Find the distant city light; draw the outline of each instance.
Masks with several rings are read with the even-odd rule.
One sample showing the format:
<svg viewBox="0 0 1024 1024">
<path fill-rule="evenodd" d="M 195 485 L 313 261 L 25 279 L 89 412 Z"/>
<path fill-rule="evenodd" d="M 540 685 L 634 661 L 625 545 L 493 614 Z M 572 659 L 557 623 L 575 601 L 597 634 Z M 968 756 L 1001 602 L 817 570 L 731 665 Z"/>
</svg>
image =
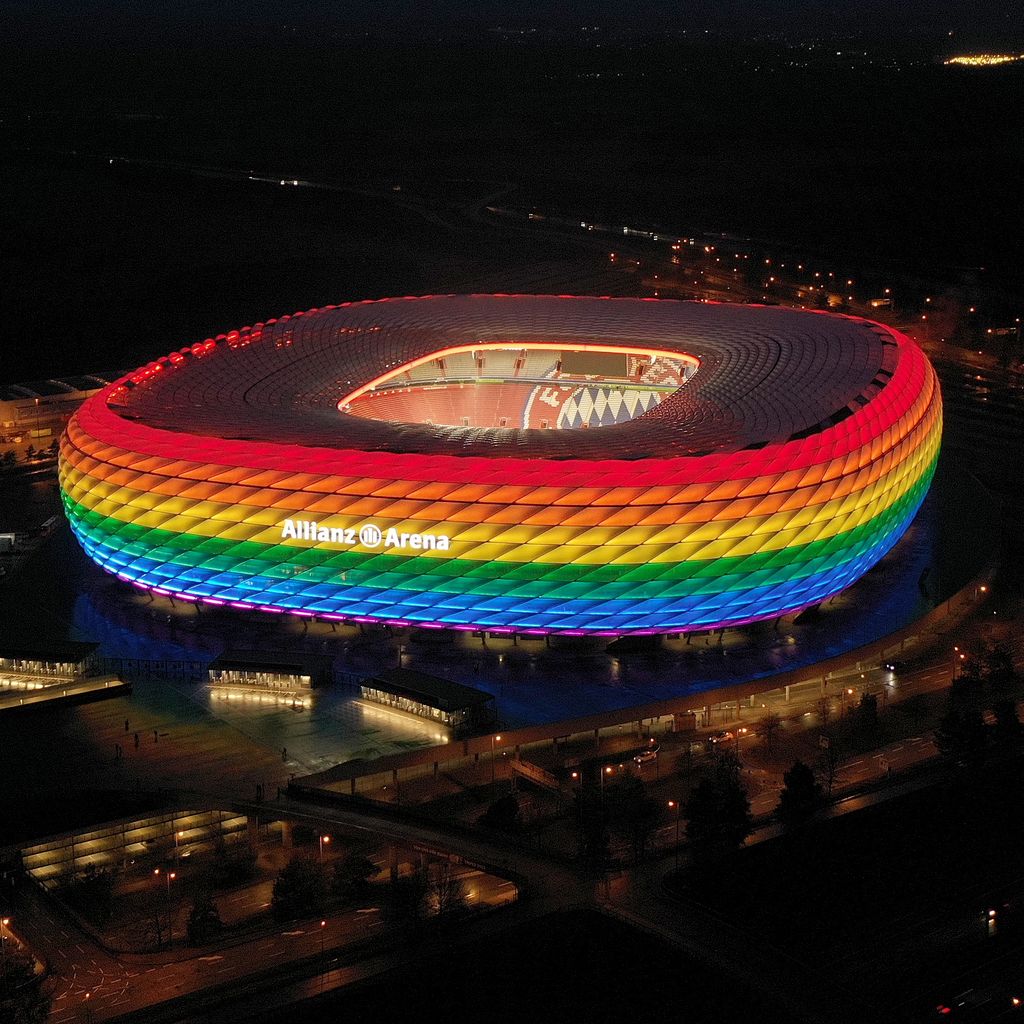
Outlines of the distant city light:
<svg viewBox="0 0 1024 1024">
<path fill-rule="evenodd" d="M 973 54 L 969 55 L 960 55 L 944 60 L 944 65 L 954 65 L 975 67 L 994 66 L 1024 60 L 1024 54 L 1015 55 L 1003 54 Z"/>
</svg>

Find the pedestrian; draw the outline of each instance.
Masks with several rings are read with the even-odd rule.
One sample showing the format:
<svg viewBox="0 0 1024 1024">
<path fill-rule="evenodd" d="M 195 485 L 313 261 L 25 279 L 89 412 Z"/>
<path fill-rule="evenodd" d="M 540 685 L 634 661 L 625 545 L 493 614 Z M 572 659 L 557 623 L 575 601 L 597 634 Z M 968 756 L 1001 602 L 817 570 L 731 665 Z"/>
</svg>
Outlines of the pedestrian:
<svg viewBox="0 0 1024 1024">
<path fill-rule="evenodd" d="M 282 747 L 282 761 L 285 762 L 287 761 L 287 749 L 286 747 Z"/>
<path fill-rule="evenodd" d="M 124 730 L 126 734 L 129 730 L 129 720 L 127 717 L 124 722 Z"/>
<path fill-rule="evenodd" d="M 134 745 L 136 750 L 139 749 L 140 741 L 138 732 L 134 732 Z"/>
<path fill-rule="evenodd" d="M 153 733 L 154 739 L 154 743 L 158 742 L 158 733 L 157 729 L 154 728 Z"/>
</svg>

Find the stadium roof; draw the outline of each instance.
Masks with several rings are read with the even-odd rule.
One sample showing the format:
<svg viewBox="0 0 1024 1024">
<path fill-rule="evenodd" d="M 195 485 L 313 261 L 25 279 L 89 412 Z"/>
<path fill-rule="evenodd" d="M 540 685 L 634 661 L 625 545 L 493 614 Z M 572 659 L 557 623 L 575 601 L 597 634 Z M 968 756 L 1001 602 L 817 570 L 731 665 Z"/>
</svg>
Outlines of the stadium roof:
<svg viewBox="0 0 1024 1024">
<path fill-rule="evenodd" d="M 884 328 L 864 320 L 782 308 L 654 300 L 499 295 L 495 296 L 434 296 L 353 303 L 285 317 L 198 344 L 141 369 L 111 395 L 111 408 L 123 417 L 151 427 L 216 438 L 365 451 L 558 459 L 637 459 L 733 452 L 806 437 L 837 423 L 870 402 L 891 377 L 898 360 L 897 344 Z M 372 420 L 338 411 L 340 402 L 387 371 L 451 346 L 530 343 L 570 349 L 595 344 L 687 354 L 699 360 L 699 368 L 687 384 L 636 419 L 590 431 L 460 427 Z"/>
</svg>

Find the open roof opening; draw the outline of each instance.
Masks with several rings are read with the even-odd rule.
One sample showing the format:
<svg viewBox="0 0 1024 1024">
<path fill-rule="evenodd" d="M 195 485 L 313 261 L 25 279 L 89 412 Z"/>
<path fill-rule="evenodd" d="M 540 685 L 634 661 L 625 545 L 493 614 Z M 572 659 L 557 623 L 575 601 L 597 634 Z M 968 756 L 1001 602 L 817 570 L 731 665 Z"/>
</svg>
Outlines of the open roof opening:
<svg viewBox="0 0 1024 1024">
<path fill-rule="evenodd" d="M 456 427 L 502 429 L 589 429 L 618 424 L 642 416 L 686 383 L 699 367 L 698 359 L 687 354 L 613 345 L 575 345 L 571 348 L 556 344 L 508 342 L 449 348 L 393 368 L 339 401 L 339 411 L 365 419 Z"/>
</svg>

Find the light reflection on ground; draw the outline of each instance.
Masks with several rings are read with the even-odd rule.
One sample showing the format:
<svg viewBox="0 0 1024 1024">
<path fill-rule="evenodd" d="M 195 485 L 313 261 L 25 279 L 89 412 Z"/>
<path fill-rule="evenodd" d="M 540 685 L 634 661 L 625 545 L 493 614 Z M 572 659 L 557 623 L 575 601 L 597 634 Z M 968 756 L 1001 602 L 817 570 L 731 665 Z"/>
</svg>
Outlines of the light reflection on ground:
<svg viewBox="0 0 1024 1024">
<path fill-rule="evenodd" d="M 10 622 L 24 622 L 24 607 L 33 607 L 31 629 L 41 637 L 97 640 L 104 656 L 149 661 L 153 671 L 136 682 L 135 699 L 162 704 L 161 692 L 171 688 L 204 714 L 211 714 L 266 748 L 282 752 L 291 772 L 305 772 L 355 758 L 366 759 L 443 741 L 444 731 L 436 724 L 357 701 L 359 680 L 400 664 L 493 693 L 501 726 L 508 728 L 618 709 L 769 675 L 841 654 L 912 622 L 977 570 L 988 546 L 989 524 L 965 495 L 956 475 L 941 467 L 936 484 L 914 524 L 892 553 L 853 587 L 826 604 L 817 616 L 759 624 L 718 634 L 671 638 L 615 656 L 606 653 L 607 639 L 487 637 L 428 630 L 398 630 L 203 609 L 142 593 L 104 574 L 85 558 L 65 528 L 47 543 L 18 584 L 0 589 L 0 610 Z M 227 649 L 331 655 L 339 682 L 315 692 L 309 707 L 211 696 L 206 684 L 175 677 L 162 669 L 162 663 L 191 662 L 196 676 L 205 677 L 205 664 Z"/>
</svg>

